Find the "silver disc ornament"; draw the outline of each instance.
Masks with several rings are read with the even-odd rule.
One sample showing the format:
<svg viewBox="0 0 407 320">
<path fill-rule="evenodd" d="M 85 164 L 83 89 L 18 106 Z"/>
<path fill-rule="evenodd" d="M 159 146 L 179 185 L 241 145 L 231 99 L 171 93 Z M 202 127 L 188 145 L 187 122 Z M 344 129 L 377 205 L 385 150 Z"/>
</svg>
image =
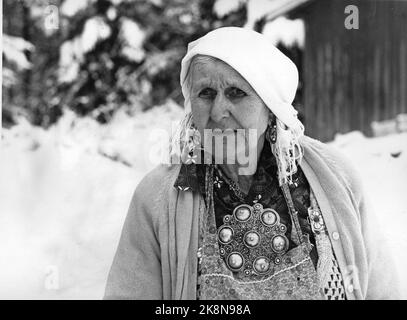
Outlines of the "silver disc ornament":
<svg viewBox="0 0 407 320">
<path fill-rule="evenodd" d="M 272 272 L 274 266 L 278 264 L 282 261 L 282 256 L 287 252 L 289 245 L 288 239 L 285 235 L 287 228 L 284 224 L 280 222 L 280 216 L 274 209 L 268 208 L 263 208 L 263 204 L 256 203 L 252 206 L 246 204 L 242 204 L 236 207 L 231 215 L 226 215 L 223 219 L 223 225 L 219 227 L 217 232 L 220 253 L 229 269 L 234 272 L 242 272 L 243 276 L 256 275 L 266 275 Z"/>
</svg>

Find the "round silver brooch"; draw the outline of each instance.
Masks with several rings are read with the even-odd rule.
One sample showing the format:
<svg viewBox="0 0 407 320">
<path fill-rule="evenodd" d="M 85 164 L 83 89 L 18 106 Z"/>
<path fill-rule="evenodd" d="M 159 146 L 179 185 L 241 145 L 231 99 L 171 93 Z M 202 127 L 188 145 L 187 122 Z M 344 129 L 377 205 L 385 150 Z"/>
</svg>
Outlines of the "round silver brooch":
<svg viewBox="0 0 407 320">
<path fill-rule="evenodd" d="M 218 239 L 221 256 L 225 259 L 227 267 L 234 272 L 242 273 L 243 276 L 249 276 L 253 274 L 260 275 L 266 275 L 272 272 L 275 265 L 281 263 L 283 255 L 287 252 L 289 245 L 289 241 L 285 234 L 287 230 L 286 226 L 280 222 L 280 217 L 277 211 L 271 208 L 263 208 L 263 204 L 256 203 L 252 206 L 243 204 L 236 207 L 231 215 L 226 215 L 223 219 L 223 225 L 218 228 Z"/>
<path fill-rule="evenodd" d="M 260 241 L 260 236 L 257 232 L 253 231 L 248 231 L 244 236 L 244 241 L 247 247 L 252 248 L 253 248 L 259 245 Z"/>
<path fill-rule="evenodd" d="M 256 258 L 253 264 L 254 270 L 259 273 L 261 274 L 263 273 L 267 273 L 268 270 L 269 272 L 270 266 L 270 262 L 268 258 L 266 257 L 260 257 Z"/>
<path fill-rule="evenodd" d="M 288 246 L 289 245 L 288 240 L 285 236 L 281 235 L 276 235 L 278 236 L 274 236 L 272 240 L 272 249 L 277 253 L 285 252 L 287 250 Z"/>
<path fill-rule="evenodd" d="M 241 253 L 237 252 L 233 252 L 227 256 L 227 264 L 230 269 L 234 271 L 236 271 L 240 270 L 243 266 L 244 262 L 244 258 Z"/>
<path fill-rule="evenodd" d="M 233 237 L 233 229 L 230 227 L 227 226 L 220 228 L 218 232 L 218 238 L 220 242 L 226 244 L 231 242 Z"/>
<path fill-rule="evenodd" d="M 238 221 L 243 222 L 249 220 L 252 214 L 252 210 L 251 206 L 247 205 L 241 205 L 237 207 L 236 207 L 233 214 Z"/>
<path fill-rule="evenodd" d="M 273 226 L 277 223 L 279 222 L 279 216 L 277 212 L 275 210 L 271 209 L 265 209 L 261 215 L 261 219 L 262 223 L 266 226 Z"/>
</svg>

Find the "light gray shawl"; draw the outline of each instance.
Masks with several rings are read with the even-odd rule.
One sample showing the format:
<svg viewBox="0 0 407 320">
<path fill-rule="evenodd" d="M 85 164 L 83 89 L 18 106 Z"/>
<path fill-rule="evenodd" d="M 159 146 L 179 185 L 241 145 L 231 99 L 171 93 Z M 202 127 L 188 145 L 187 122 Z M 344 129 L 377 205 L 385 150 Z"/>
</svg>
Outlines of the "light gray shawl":
<svg viewBox="0 0 407 320">
<path fill-rule="evenodd" d="M 200 195 L 191 191 L 178 191 L 173 185 L 179 173 L 180 165 L 167 166 L 160 165 L 144 177 L 136 189 L 124 225 L 118 248 L 108 277 L 104 299 L 196 299 L 198 222 L 200 210 L 205 210 L 204 201 Z M 395 267 L 373 211 L 365 196 L 360 178 L 347 159 L 333 148 L 308 137 L 303 137 L 301 143 L 304 148 L 304 156 L 301 167 L 319 203 L 339 266 L 344 278 L 347 299 L 396 299 L 400 297 Z"/>
</svg>

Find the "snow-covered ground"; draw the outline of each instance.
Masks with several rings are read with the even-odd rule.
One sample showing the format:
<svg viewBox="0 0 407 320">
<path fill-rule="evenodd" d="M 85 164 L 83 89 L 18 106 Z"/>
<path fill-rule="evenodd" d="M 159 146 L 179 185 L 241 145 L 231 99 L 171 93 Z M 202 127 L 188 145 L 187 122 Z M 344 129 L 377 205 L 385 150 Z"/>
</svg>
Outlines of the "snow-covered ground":
<svg viewBox="0 0 407 320">
<path fill-rule="evenodd" d="M 134 189 L 144 174 L 155 166 L 148 153 L 156 137 L 153 129 L 169 127 L 172 120 L 179 120 L 184 112 L 177 105 L 169 104 L 132 118 L 119 113 L 109 125 L 103 126 L 90 119 L 80 119 L 68 112 L 56 126 L 46 131 L 31 126 L 24 121 L 10 130 L 3 129 L 0 163 L 0 298 L 75 299 L 98 299 L 102 297 L 106 277 L 118 242 L 121 229 Z"/>
<path fill-rule="evenodd" d="M 344 135 L 338 136 L 332 144 L 340 149 L 353 163 L 358 170 L 363 180 L 365 194 L 373 205 L 374 210 L 382 226 L 393 255 L 401 277 L 401 284 L 404 299 L 407 299 L 407 275 L 404 273 L 407 268 L 407 204 L 406 200 L 407 180 L 407 132 L 380 137 L 372 138 L 366 138 L 359 132 L 352 132 Z"/>
<path fill-rule="evenodd" d="M 80 119 L 67 112 L 58 124 L 45 131 L 23 122 L 9 130 L 4 129 L 1 149 L 0 186 L 0 298 L 73 299 L 98 299 L 102 297 L 107 274 L 118 242 L 121 229 L 133 191 L 144 174 L 155 166 L 151 152 L 151 145 L 159 135 L 151 128 L 169 128 L 172 121 L 182 118 L 182 110 L 175 105 L 169 104 L 132 117 L 119 113 L 109 125 L 99 125 L 92 120 L 84 118 Z M 357 132 L 336 137 L 333 144 L 349 156 L 358 168 L 364 180 L 366 190 L 372 200 L 392 247 L 396 252 L 398 268 L 405 270 L 407 266 L 407 204 L 405 200 L 405 191 L 407 187 L 407 133 L 369 139 Z M 402 279 L 407 298 L 407 276 Z"/>
</svg>

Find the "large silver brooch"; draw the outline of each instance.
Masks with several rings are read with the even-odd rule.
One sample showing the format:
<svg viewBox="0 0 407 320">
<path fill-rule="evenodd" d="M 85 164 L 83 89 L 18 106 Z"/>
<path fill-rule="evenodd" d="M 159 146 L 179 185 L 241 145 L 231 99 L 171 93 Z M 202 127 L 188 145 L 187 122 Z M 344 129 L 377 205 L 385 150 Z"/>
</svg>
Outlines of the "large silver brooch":
<svg viewBox="0 0 407 320">
<path fill-rule="evenodd" d="M 234 272 L 242 272 L 247 276 L 252 274 L 265 275 L 273 270 L 272 264 L 278 264 L 282 262 L 282 257 L 288 249 L 289 245 L 289 241 L 285 235 L 287 228 L 284 224 L 280 222 L 280 216 L 276 211 L 270 208 L 264 208 L 259 202 L 252 206 L 245 204 L 240 205 L 235 208 L 232 215 L 226 215 L 223 219 L 224 224 L 218 228 L 218 237 L 220 253 L 224 259 L 228 268 Z"/>
</svg>

